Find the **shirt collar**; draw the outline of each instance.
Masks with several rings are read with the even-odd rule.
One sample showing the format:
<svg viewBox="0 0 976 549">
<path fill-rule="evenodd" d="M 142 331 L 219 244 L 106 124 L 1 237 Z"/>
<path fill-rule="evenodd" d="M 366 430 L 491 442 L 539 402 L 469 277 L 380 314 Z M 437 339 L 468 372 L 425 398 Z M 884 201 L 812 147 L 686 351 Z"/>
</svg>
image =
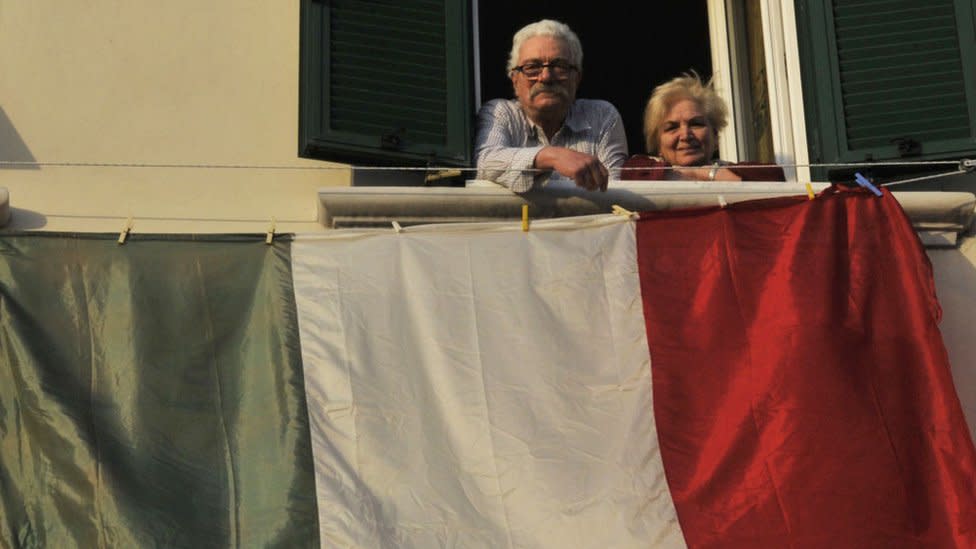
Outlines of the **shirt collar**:
<svg viewBox="0 0 976 549">
<path fill-rule="evenodd" d="M 582 114 L 579 101 L 574 100 L 574 101 L 570 108 L 563 125 L 565 127 L 576 133 L 591 129 L 590 121 Z"/>
<path fill-rule="evenodd" d="M 579 133 L 591 129 L 591 124 L 582 111 L 578 100 L 574 100 L 561 127 L 555 134 L 561 133 L 564 128 L 574 133 Z M 529 127 L 535 133 L 537 137 L 544 135 L 544 131 L 523 112 L 516 98 L 512 100 L 521 113 Z"/>
</svg>

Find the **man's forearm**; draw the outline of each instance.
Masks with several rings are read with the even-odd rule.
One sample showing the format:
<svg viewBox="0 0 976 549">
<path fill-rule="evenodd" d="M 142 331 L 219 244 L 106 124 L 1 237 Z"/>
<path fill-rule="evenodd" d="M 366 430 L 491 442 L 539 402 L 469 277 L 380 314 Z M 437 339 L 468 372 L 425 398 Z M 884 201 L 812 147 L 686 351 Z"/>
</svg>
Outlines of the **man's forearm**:
<svg viewBox="0 0 976 549">
<path fill-rule="evenodd" d="M 534 167 L 538 169 L 545 169 L 552 170 L 556 169 L 556 164 L 560 152 L 565 148 L 552 146 L 547 146 L 541 148 L 534 157 Z"/>
<path fill-rule="evenodd" d="M 516 192 L 525 192 L 531 189 L 538 174 L 533 170 L 538 152 L 544 147 L 489 147 L 483 148 L 478 151 L 477 165 L 479 169 L 479 178 L 487 179 L 503 185 Z"/>
<path fill-rule="evenodd" d="M 608 182 L 608 171 L 598 157 L 566 148 L 553 146 L 547 146 L 538 152 L 535 158 L 535 167 L 539 169 L 549 169 L 573 180 L 579 187 L 589 190 L 606 190 Z"/>
</svg>

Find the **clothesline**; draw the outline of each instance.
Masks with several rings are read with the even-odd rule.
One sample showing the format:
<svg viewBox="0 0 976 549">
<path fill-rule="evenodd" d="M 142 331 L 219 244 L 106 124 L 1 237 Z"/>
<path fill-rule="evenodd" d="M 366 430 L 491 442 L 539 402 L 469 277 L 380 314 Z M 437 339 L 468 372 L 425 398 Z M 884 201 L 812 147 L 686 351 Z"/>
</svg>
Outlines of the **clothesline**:
<svg viewBox="0 0 976 549">
<path fill-rule="evenodd" d="M 141 168 L 168 169 L 233 169 L 278 170 L 341 171 L 353 170 L 374 171 L 453 171 L 464 173 L 474 173 L 483 170 L 476 167 L 435 166 L 362 166 L 356 165 L 302 166 L 246 164 L 178 163 L 93 162 L 85 161 L 20 161 L 0 160 L 0 167 L 70 167 Z M 775 165 L 785 168 L 871 168 L 897 166 L 952 166 L 970 170 L 976 167 L 976 159 L 965 159 L 960 161 L 886 161 L 876 162 L 792 164 L 736 165 L 737 169 L 757 169 Z M 674 166 L 657 166 L 651 167 L 617 168 L 622 171 L 645 170 L 700 169 L 701 166 L 688 167 Z M 518 169 L 527 172 L 542 172 L 550 170 L 527 169 Z M 492 171 L 501 171 L 493 166 Z"/>
<path fill-rule="evenodd" d="M 53 167 L 62 168 L 124 168 L 189 169 L 276 170 L 305 171 L 347 171 L 351 170 L 385 172 L 427 172 L 427 182 L 459 176 L 465 173 L 476 173 L 482 170 L 478 168 L 442 166 L 360 166 L 353 165 L 335 166 L 295 166 L 273 165 L 173 163 L 142 163 L 39 161 L 16 161 L 0 160 L 0 167 L 29 168 Z M 976 169 L 976 159 L 964 159 L 959 161 L 897 161 L 840 163 L 778 164 L 783 168 L 871 168 L 901 166 L 910 167 L 953 166 L 955 170 L 882 183 L 881 186 L 891 186 L 917 182 L 970 172 Z M 700 169 L 700 166 L 652 166 L 650 167 L 623 167 L 614 169 L 619 173 L 623 174 L 630 171 L 679 170 Z M 737 165 L 736 170 L 768 169 L 770 164 L 763 165 Z M 525 169 L 519 168 L 519 172 L 540 173 L 551 170 Z M 495 168 L 491 169 L 496 172 L 501 170 Z"/>
</svg>

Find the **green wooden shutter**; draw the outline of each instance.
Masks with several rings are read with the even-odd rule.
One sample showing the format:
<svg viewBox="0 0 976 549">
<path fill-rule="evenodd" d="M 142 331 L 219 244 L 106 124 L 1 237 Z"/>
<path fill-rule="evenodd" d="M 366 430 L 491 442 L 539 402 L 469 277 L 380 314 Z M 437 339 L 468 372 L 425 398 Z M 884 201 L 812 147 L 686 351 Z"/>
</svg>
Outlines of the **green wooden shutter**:
<svg viewBox="0 0 976 549">
<path fill-rule="evenodd" d="M 797 0 L 797 15 L 811 161 L 829 163 L 872 160 L 944 158 L 972 155 L 976 150 L 976 49 L 972 0 Z"/>
<path fill-rule="evenodd" d="M 375 164 L 436 164 L 469 165 L 472 136 L 471 115 L 473 111 L 469 14 L 467 0 L 302 0 L 300 131 L 300 156 Z"/>
</svg>

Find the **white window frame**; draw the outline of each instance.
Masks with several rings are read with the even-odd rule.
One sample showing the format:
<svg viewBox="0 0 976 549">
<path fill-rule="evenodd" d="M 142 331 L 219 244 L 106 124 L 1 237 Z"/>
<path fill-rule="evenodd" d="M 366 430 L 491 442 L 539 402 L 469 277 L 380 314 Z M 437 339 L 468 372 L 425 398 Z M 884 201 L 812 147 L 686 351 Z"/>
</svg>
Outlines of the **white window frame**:
<svg viewBox="0 0 976 549">
<path fill-rule="evenodd" d="M 778 164 L 783 165 L 788 181 L 810 181 L 809 159 L 800 69 L 799 49 L 793 0 L 759 0 L 760 6 L 774 157 Z M 748 146 L 752 139 L 748 132 L 751 122 L 749 87 L 744 75 L 748 75 L 746 48 L 735 29 L 742 28 L 744 13 L 737 9 L 735 0 L 707 0 L 712 62 L 716 89 L 731 107 L 729 126 L 719 137 L 719 145 L 723 158 L 732 161 L 744 160 L 751 155 Z"/>
<path fill-rule="evenodd" d="M 712 82 L 718 94 L 726 101 L 730 108 L 729 124 L 726 129 L 719 134 L 719 151 L 723 159 L 736 162 L 749 156 L 749 151 L 744 150 L 746 144 L 751 141 L 747 128 L 749 128 L 748 84 L 741 81 L 739 70 L 747 65 L 743 56 L 746 50 L 745 45 L 740 43 L 739 38 L 740 34 L 729 30 L 741 16 L 733 16 L 733 0 L 708 0 L 707 4 L 712 68 Z"/>
</svg>

